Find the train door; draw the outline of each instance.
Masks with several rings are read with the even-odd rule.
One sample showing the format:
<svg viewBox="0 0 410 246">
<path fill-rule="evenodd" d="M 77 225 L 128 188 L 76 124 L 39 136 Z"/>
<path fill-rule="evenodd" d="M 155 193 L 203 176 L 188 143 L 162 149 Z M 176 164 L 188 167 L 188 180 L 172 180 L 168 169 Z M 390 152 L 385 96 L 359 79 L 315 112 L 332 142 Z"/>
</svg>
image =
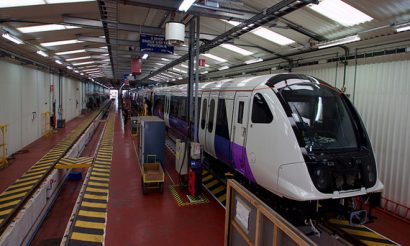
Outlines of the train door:
<svg viewBox="0 0 410 246">
<path fill-rule="evenodd" d="M 232 151 L 234 164 L 237 170 L 245 174 L 246 160 L 246 151 L 245 147 L 246 145 L 247 127 L 248 123 L 249 95 L 248 93 L 238 92 L 235 97 L 234 112 L 233 124 L 232 145 Z"/>
<path fill-rule="evenodd" d="M 211 155 L 216 158 L 214 143 L 215 139 L 216 118 L 216 114 L 218 105 L 218 94 L 211 94 L 209 98 L 208 116 L 206 132 L 205 133 L 205 142 L 206 144 L 205 148 L 207 152 Z"/>
<path fill-rule="evenodd" d="M 170 101 L 170 96 L 171 94 L 166 93 L 164 99 L 165 99 L 164 112 L 164 119 L 165 123 L 169 128 L 170 126 L 169 121 L 169 117 Z"/>
<path fill-rule="evenodd" d="M 206 139 L 207 126 L 208 118 L 207 120 L 208 112 L 208 105 L 210 92 L 204 92 L 202 95 L 200 115 L 199 126 L 199 132 L 198 130 L 199 136 L 199 140 L 202 146 L 204 146 L 206 152 L 206 143 L 205 139 Z"/>
</svg>

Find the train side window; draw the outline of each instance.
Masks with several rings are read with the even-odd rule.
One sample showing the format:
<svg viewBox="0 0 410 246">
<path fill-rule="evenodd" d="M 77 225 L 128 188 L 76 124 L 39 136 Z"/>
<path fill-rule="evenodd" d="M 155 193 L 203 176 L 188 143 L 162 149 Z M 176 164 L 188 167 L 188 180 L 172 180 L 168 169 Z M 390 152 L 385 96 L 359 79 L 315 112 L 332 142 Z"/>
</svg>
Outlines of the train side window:
<svg viewBox="0 0 410 246">
<path fill-rule="evenodd" d="M 209 118 L 208 123 L 208 132 L 212 132 L 213 130 L 214 117 L 215 109 L 215 101 L 213 98 L 210 102 Z"/>
<path fill-rule="evenodd" d="M 267 124 L 272 122 L 273 118 L 273 116 L 266 101 L 263 96 L 259 93 L 255 93 L 253 100 L 252 113 L 251 117 L 252 123 L 256 123 Z"/>
<path fill-rule="evenodd" d="M 238 114 L 237 123 L 242 124 L 243 122 L 243 115 L 244 107 L 244 103 L 245 102 L 241 101 L 240 100 L 238 110 Z"/>
<path fill-rule="evenodd" d="M 204 129 L 205 127 L 205 123 L 207 122 L 205 122 L 207 110 L 207 99 L 204 99 L 202 105 L 202 110 L 201 125 L 201 129 Z"/>
<path fill-rule="evenodd" d="M 226 139 L 229 139 L 229 129 L 227 117 L 226 108 L 225 99 L 218 99 L 218 106 L 216 119 L 215 126 L 215 134 L 222 137 Z"/>
</svg>

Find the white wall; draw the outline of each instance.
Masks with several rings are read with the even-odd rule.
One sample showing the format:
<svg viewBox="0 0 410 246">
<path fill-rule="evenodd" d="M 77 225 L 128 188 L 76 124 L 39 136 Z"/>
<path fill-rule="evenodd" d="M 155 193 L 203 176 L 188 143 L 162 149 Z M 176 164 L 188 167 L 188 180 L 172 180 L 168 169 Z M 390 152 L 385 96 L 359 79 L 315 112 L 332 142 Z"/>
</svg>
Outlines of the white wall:
<svg viewBox="0 0 410 246">
<path fill-rule="evenodd" d="M 7 124 L 9 130 L 7 135 L 8 151 L 9 155 L 21 149 L 32 142 L 41 137 L 41 114 L 51 110 L 52 103 L 51 99 L 50 84 L 54 83 L 55 87 L 55 96 L 57 107 L 59 98 L 58 91 L 58 75 L 52 74 L 32 68 L 8 62 L 0 59 L 0 124 Z M 62 79 L 63 97 L 63 117 L 68 121 L 78 116 L 81 112 L 81 93 L 84 93 L 80 81 L 64 77 Z M 33 112 L 36 112 L 36 116 L 33 120 Z M 78 99 L 79 105 L 75 104 Z"/>
<path fill-rule="evenodd" d="M 410 59 L 409 55 L 394 55 L 360 60 L 356 68 L 352 60 L 346 70 L 346 93 L 349 94 L 360 114 L 368 131 L 376 157 L 377 164 L 379 171 L 380 177 L 385 186 L 383 196 L 394 201 L 410 207 L 410 132 L 409 128 L 410 124 Z M 335 64 L 329 64 L 327 65 L 319 65 L 295 69 L 293 72 L 309 74 L 317 77 L 333 85 L 337 80 L 337 87 L 341 88 L 343 77 L 343 66 L 340 64 L 337 70 Z"/>
</svg>

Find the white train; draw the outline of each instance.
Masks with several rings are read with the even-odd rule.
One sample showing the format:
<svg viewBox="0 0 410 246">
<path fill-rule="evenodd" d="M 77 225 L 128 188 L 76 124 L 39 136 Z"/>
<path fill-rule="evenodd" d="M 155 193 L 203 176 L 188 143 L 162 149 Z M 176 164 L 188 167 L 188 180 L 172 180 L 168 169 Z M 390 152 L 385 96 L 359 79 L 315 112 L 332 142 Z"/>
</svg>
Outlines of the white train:
<svg viewBox="0 0 410 246">
<path fill-rule="evenodd" d="M 278 74 L 252 77 L 236 78 L 200 84 L 199 93 L 199 140 L 207 154 L 229 165 L 248 179 L 281 197 L 299 201 L 306 201 L 352 197 L 382 191 L 383 185 L 379 179 L 370 141 L 359 115 L 352 104 L 342 92 L 328 84 L 311 76 L 292 74 Z M 146 95 L 153 100 L 153 113 L 163 118 L 170 129 L 179 134 L 186 135 L 188 130 L 186 103 L 187 84 L 153 89 L 152 95 Z"/>
</svg>

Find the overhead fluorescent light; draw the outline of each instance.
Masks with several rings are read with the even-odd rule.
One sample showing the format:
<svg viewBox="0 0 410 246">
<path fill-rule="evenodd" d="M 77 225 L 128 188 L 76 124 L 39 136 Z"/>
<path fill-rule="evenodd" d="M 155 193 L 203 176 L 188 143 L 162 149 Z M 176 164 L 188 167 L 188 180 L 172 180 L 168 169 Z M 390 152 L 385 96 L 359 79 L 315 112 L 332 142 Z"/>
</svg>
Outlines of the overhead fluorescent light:
<svg viewBox="0 0 410 246">
<path fill-rule="evenodd" d="M 86 2 L 93 1 L 95 0 L 12 0 L 8 1 L 4 0 L 5 1 L 0 1 L 0 8 L 19 7 L 28 6 L 39 5 L 52 4 L 69 3 Z"/>
<path fill-rule="evenodd" d="M 79 74 L 83 76 L 84 74 L 85 73 L 81 73 Z"/>
<path fill-rule="evenodd" d="M 217 69 L 219 70 L 224 70 L 229 69 L 229 66 L 223 66 L 219 68 Z"/>
<path fill-rule="evenodd" d="M 84 49 L 78 49 L 80 50 L 75 50 L 60 52 L 54 53 L 57 55 L 65 55 L 79 53 L 86 52 L 86 50 Z"/>
<path fill-rule="evenodd" d="M 94 68 L 96 69 L 88 69 L 82 71 L 89 73 L 88 72 L 100 71 L 100 69 L 98 68 Z"/>
<path fill-rule="evenodd" d="M 362 39 L 358 36 L 360 35 L 354 35 L 352 36 L 351 36 L 339 39 L 326 42 L 320 43 L 318 44 L 318 48 L 320 49 L 330 47 L 339 45 L 353 42 L 361 40 Z"/>
<path fill-rule="evenodd" d="M 196 0 L 183 0 L 183 1 L 180 5 L 178 9 L 179 11 L 183 11 L 186 12 L 192 5 L 195 1 Z"/>
<path fill-rule="evenodd" d="M 178 77 L 178 81 L 179 80 L 183 79 L 183 77 Z"/>
<path fill-rule="evenodd" d="M 164 64 L 160 63 L 155 63 L 155 64 L 160 66 L 164 66 Z"/>
<path fill-rule="evenodd" d="M 254 53 L 247 50 L 231 44 L 221 44 L 220 46 L 223 48 L 227 49 L 242 55 L 245 56 L 249 56 L 253 54 Z"/>
<path fill-rule="evenodd" d="M 207 54 L 202 54 L 202 55 L 215 60 L 221 62 L 227 62 L 227 60 L 217 56 L 213 55 L 209 53 L 205 53 Z"/>
<path fill-rule="evenodd" d="M 187 74 L 186 73 L 188 72 L 185 70 L 180 69 L 173 67 L 175 68 L 171 68 L 174 70 L 179 72 Z"/>
<path fill-rule="evenodd" d="M 181 67 L 188 68 L 188 66 L 184 64 L 181 64 Z"/>
<path fill-rule="evenodd" d="M 204 71 L 200 72 L 200 74 L 206 74 L 210 72 L 208 71 Z"/>
<path fill-rule="evenodd" d="M 48 54 L 41 50 L 38 50 L 36 53 L 44 57 L 48 57 Z"/>
<path fill-rule="evenodd" d="M 85 56 L 83 57 L 78 57 L 74 58 L 66 59 L 66 61 L 74 61 L 78 60 L 91 59 L 91 56 Z"/>
<path fill-rule="evenodd" d="M 8 33 L 4 33 L 3 32 L 2 37 L 16 44 L 23 44 L 24 42 L 18 38 Z"/>
<path fill-rule="evenodd" d="M 74 44 L 78 43 L 80 43 L 84 42 L 76 39 L 71 39 L 73 40 L 66 40 L 50 42 L 43 43 L 39 44 L 44 47 L 58 46 L 63 45 Z"/>
<path fill-rule="evenodd" d="M 148 54 L 146 52 L 144 55 L 143 53 L 142 59 L 147 59 L 148 58 Z"/>
<path fill-rule="evenodd" d="M 49 24 L 45 25 L 41 25 L 24 27 L 19 27 L 16 29 L 23 33 L 30 33 L 41 32 L 52 31 L 63 30 L 80 28 L 81 27 L 67 25 L 53 24 Z"/>
<path fill-rule="evenodd" d="M 236 26 L 240 24 L 241 24 L 241 22 L 235 21 L 231 21 L 230 19 L 230 21 L 222 19 L 220 20 L 227 23 L 229 23 L 231 25 Z"/>
<path fill-rule="evenodd" d="M 323 0 L 316 4 L 309 4 L 309 8 L 322 15 L 339 23 L 344 26 L 351 26 L 366 22 L 371 21 L 373 18 L 357 9 L 346 3 L 340 0 Z"/>
<path fill-rule="evenodd" d="M 245 64 L 249 64 L 261 62 L 264 60 L 261 58 L 254 58 L 256 59 L 252 59 L 245 61 Z"/>
<path fill-rule="evenodd" d="M 92 64 L 95 62 L 93 61 L 89 61 L 87 62 L 75 63 L 72 65 L 77 66 L 88 64 Z"/>
<path fill-rule="evenodd" d="M 171 71 L 167 71 L 167 73 L 177 76 L 180 75 L 176 73 Z"/>
<path fill-rule="evenodd" d="M 56 63 L 62 65 L 62 62 L 61 61 L 56 59 L 55 62 Z"/>
<path fill-rule="evenodd" d="M 166 61 L 170 61 L 170 59 L 165 58 L 161 58 L 161 60 Z"/>
<path fill-rule="evenodd" d="M 74 69 L 70 66 L 66 66 L 67 69 L 71 70 Z"/>
<path fill-rule="evenodd" d="M 410 30 L 410 23 L 403 23 L 405 24 L 401 24 L 394 26 L 394 27 L 397 32 L 401 32 Z"/>
<path fill-rule="evenodd" d="M 281 45 L 288 45 L 294 43 L 295 43 L 295 41 L 286 37 L 282 35 L 272 31 L 268 29 L 263 27 L 260 27 L 250 32 L 261 37 L 267 40 L 275 43 Z"/>
<path fill-rule="evenodd" d="M 73 70 L 75 73 L 79 73 L 79 71 L 77 70 Z"/>
</svg>

